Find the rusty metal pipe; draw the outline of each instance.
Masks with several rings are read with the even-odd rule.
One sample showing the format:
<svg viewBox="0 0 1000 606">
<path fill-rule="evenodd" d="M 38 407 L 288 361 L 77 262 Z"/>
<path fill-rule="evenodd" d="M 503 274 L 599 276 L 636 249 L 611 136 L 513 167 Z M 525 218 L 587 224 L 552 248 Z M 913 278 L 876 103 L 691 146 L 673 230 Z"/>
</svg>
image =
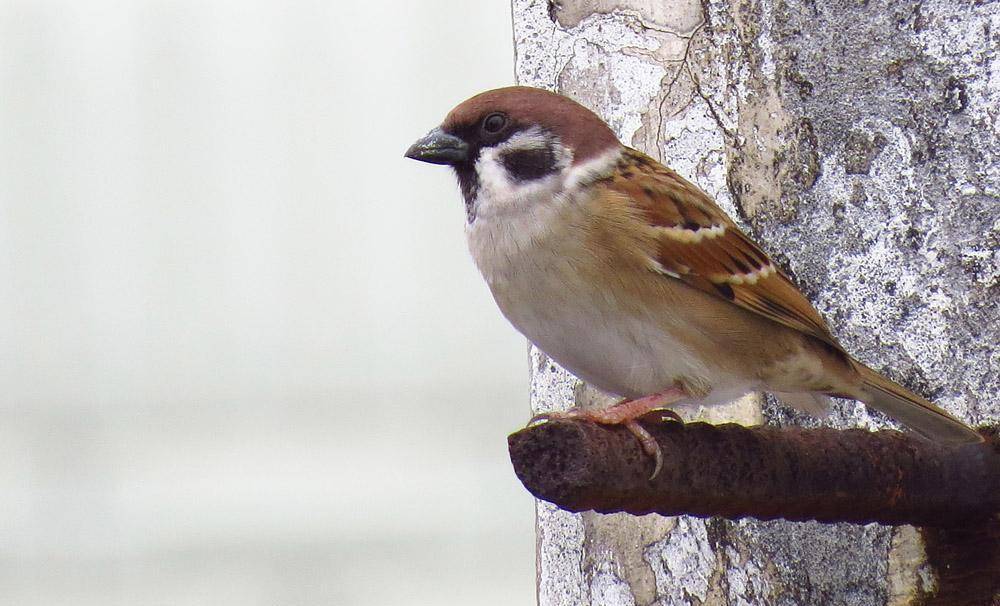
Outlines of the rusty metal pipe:
<svg viewBox="0 0 1000 606">
<path fill-rule="evenodd" d="M 583 511 L 676 514 L 804 521 L 904 524 L 927 526 L 956 526 L 997 516 L 1000 511 L 1000 447 L 995 430 L 983 430 L 988 440 L 981 444 L 945 446 L 895 431 L 882 431 L 757 427 L 749 428 L 732 424 L 715 426 L 703 423 L 643 423 L 662 448 L 664 465 L 656 479 L 649 479 L 653 464 L 632 435 L 620 427 L 599 426 L 590 422 L 559 420 L 530 427 L 508 436 L 509 452 L 517 476 L 533 495 L 571 511 Z"/>
</svg>

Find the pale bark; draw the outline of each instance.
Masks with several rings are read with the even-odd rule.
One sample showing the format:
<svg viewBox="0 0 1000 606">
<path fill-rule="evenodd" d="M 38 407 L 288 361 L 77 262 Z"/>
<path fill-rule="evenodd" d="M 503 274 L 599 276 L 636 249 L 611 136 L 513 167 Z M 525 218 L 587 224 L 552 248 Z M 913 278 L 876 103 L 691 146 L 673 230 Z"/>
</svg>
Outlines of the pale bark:
<svg viewBox="0 0 1000 606">
<path fill-rule="evenodd" d="M 585 103 L 607 119 L 622 140 L 657 157 L 711 194 L 793 275 L 849 351 L 976 425 L 1000 418 L 1000 312 L 1000 108 L 1000 2 L 921 2 L 773 0 L 572 1 L 512 0 L 518 83 L 558 90 Z M 935 562 L 929 561 L 922 534 L 911 527 L 862 526 L 565 513 L 542 501 L 538 505 L 539 602 L 543 605 L 895 605 L 912 604 L 935 591 Z M 536 411 L 599 398 L 537 351 L 532 351 L 532 403 Z M 687 411 L 687 415 L 776 424 L 817 422 L 772 402 L 750 397 L 741 403 L 709 411 Z M 889 422 L 858 404 L 839 402 L 827 423 L 836 426 L 887 426 Z"/>
</svg>

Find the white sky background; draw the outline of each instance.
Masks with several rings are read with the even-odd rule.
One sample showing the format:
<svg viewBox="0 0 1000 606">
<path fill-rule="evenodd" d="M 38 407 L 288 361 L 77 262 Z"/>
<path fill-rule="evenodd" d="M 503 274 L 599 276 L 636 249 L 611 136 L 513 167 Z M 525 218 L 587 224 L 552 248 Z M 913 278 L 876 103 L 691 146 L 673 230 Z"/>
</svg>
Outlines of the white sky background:
<svg viewBox="0 0 1000 606">
<path fill-rule="evenodd" d="M 504 1 L 381 2 L 0 0 L 0 604 L 262 604 L 533 604 L 533 502 L 512 475 L 504 438 L 528 418 L 526 349 L 523 340 L 502 320 L 465 250 L 460 198 L 449 170 L 402 159 L 403 150 L 467 95 L 513 82 L 509 4 Z"/>
</svg>

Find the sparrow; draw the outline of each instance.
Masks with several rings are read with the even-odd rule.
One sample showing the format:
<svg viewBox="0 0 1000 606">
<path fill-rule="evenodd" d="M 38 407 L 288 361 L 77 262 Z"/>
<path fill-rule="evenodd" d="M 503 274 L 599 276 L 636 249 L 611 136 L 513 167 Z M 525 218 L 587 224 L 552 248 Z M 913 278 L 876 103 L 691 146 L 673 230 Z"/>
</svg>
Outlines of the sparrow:
<svg viewBox="0 0 1000 606">
<path fill-rule="evenodd" d="M 654 478 L 663 462 L 658 445 L 637 420 L 651 412 L 682 403 L 719 404 L 753 391 L 769 392 L 795 407 L 821 416 L 831 396 L 858 400 L 886 414 L 925 437 L 947 443 L 979 442 L 982 437 L 949 413 L 856 360 L 840 345 L 823 319 L 785 273 L 705 192 L 652 158 L 621 143 L 611 128 L 595 113 L 567 97 L 540 89 L 517 86 L 483 92 L 454 107 L 443 122 L 405 151 L 408 158 L 453 168 L 465 203 L 467 240 L 471 254 L 503 315 L 540 350 L 583 381 L 624 400 L 602 410 L 573 409 L 536 419 L 579 418 L 628 428 L 654 460 Z"/>
</svg>

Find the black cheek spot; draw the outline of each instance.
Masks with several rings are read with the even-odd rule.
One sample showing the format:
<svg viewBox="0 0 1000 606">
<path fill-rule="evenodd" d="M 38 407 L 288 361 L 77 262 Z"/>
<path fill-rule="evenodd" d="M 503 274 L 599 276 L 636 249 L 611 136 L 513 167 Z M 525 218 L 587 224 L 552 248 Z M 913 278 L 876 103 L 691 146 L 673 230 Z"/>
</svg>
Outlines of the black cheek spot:
<svg viewBox="0 0 1000 606">
<path fill-rule="evenodd" d="M 513 150 L 502 155 L 500 159 L 503 165 L 510 175 L 518 181 L 527 181 L 539 179 L 556 172 L 557 162 L 555 154 L 551 148 L 547 147 L 538 148 Z"/>
</svg>

